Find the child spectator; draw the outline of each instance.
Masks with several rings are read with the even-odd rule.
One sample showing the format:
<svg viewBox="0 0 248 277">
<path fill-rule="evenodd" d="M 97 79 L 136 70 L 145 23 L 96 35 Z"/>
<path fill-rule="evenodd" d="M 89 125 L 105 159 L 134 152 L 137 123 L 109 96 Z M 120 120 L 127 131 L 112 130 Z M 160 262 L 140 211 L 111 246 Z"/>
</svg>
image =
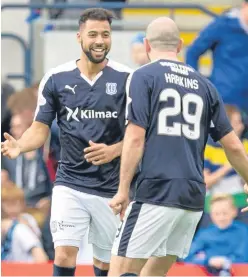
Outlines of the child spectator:
<svg viewBox="0 0 248 277">
<path fill-rule="evenodd" d="M 29 215 L 22 214 L 25 208 L 24 195 L 23 191 L 17 187 L 13 186 L 8 188 L 4 187 L 1 194 L 2 208 L 1 234 L 2 236 L 1 259 L 6 261 L 21 262 L 45 262 L 48 260 L 46 255 L 43 249 L 39 238 L 40 232 L 36 223 L 33 218 Z"/>
<path fill-rule="evenodd" d="M 242 223 L 234 221 L 237 211 L 234 205 L 232 195 L 221 194 L 213 197 L 211 201 L 210 210 L 210 215 L 214 225 L 204 229 L 200 229 L 194 239 L 188 256 L 186 262 L 203 265 L 206 266 L 209 272 L 215 275 L 222 275 L 226 274 L 227 276 L 231 274 L 230 269 L 232 263 L 243 263 L 248 262 L 248 244 L 247 240 L 248 236 L 248 227 Z"/>
<path fill-rule="evenodd" d="M 207 196 L 205 202 L 205 212 L 200 223 L 199 227 L 208 227 L 211 223 L 211 221 L 208 214 L 210 201 L 213 195 L 222 193 L 227 194 L 231 194 L 233 197 L 235 205 L 238 209 L 237 220 L 241 221 L 244 223 L 248 224 L 248 213 L 241 213 L 240 210 L 246 206 L 246 196 L 243 190 L 243 186 L 241 178 L 239 176 L 229 163 L 223 148 L 220 143 L 216 143 L 210 138 L 207 143 L 204 155 L 204 177 L 207 188 Z M 244 125 L 242 121 L 241 113 L 236 107 L 232 106 L 226 105 L 226 111 L 232 126 L 237 135 L 238 135 L 240 138 L 244 130 Z M 248 154 L 248 140 L 245 138 L 241 138 L 242 141 Z"/>
</svg>

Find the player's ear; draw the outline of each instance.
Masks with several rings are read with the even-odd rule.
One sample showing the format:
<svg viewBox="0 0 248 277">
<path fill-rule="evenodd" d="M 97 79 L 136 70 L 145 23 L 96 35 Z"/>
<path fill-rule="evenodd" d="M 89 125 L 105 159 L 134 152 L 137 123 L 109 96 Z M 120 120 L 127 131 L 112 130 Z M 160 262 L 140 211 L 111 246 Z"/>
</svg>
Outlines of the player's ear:
<svg viewBox="0 0 248 277">
<path fill-rule="evenodd" d="M 77 36 L 76 34 L 78 43 L 82 44 L 81 43 L 81 37 L 80 32 L 77 32 Z"/>
<path fill-rule="evenodd" d="M 177 52 L 178 53 L 180 53 L 183 47 L 184 42 L 183 39 L 180 38 L 178 45 Z"/>
<path fill-rule="evenodd" d="M 151 50 L 151 48 L 149 42 L 145 37 L 144 40 L 143 39 L 144 42 L 145 50 L 148 54 Z"/>
</svg>

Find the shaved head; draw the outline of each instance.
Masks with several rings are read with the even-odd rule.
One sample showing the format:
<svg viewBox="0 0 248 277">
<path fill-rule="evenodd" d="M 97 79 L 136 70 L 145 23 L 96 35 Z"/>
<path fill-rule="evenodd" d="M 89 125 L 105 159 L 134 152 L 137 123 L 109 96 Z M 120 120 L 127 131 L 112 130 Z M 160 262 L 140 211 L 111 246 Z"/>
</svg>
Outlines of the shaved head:
<svg viewBox="0 0 248 277">
<path fill-rule="evenodd" d="M 159 17 L 151 22 L 148 26 L 146 32 L 146 37 L 149 42 L 151 47 L 155 50 L 168 51 L 176 51 L 180 42 L 180 34 L 177 26 L 173 20 L 167 17 Z"/>
</svg>

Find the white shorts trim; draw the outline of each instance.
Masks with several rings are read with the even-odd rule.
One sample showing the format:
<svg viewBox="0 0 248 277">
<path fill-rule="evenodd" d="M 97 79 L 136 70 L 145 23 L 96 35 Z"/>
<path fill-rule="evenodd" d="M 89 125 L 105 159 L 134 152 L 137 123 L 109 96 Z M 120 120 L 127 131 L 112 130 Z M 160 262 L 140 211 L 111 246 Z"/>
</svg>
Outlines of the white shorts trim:
<svg viewBox="0 0 248 277">
<path fill-rule="evenodd" d="M 93 244 L 92 247 L 93 245 L 93 257 L 98 260 L 104 263 L 110 264 L 108 263 L 110 263 L 111 255 L 111 249 L 107 250 L 108 249 L 102 249 L 102 248 L 97 246 Z"/>
<path fill-rule="evenodd" d="M 58 240 L 54 241 L 54 248 L 58 247 L 59 246 L 72 246 L 80 248 L 81 241 L 79 240 L 73 240 L 65 239 L 63 240 Z"/>
</svg>

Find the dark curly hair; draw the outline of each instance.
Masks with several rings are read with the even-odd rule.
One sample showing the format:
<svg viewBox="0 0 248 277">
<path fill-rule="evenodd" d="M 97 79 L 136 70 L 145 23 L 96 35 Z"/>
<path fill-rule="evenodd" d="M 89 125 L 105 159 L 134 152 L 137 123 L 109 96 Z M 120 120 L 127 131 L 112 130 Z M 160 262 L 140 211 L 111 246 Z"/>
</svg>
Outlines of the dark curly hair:
<svg viewBox="0 0 248 277">
<path fill-rule="evenodd" d="M 116 17 L 114 15 L 111 11 L 101 8 L 90 8 L 85 10 L 84 10 L 80 17 L 79 22 L 79 27 L 88 20 L 106 21 L 108 21 L 111 26 L 112 20 L 112 19 Z"/>
</svg>

